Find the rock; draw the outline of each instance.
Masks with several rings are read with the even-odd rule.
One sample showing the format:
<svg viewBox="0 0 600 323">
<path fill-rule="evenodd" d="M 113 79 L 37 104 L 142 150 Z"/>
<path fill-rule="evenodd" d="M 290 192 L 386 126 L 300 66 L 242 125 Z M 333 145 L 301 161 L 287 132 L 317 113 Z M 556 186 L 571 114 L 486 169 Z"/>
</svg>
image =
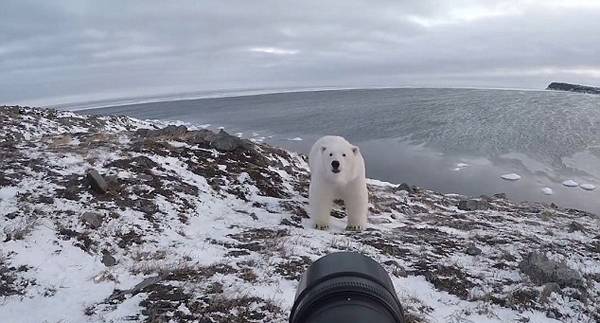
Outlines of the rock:
<svg viewBox="0 0 600 323">
<path fill-rule="evenodd" d="M 130 162 L 135 164 L 136 165 L 146 169 L 150 169 L 155 167 L 159 165 L 158 164 L 149 158 L 145 156 L 138 156 L 133 158 L 132 159 L 131 157 Z"/>
<path fill-rule="evenodd" d="M 467 200 L 463 200 L 459 201 L 458 208 L 458 209 L 468 211 L 481 210 L 485 210 L 489 209 L 490 205 L 488 201 L 481 199 L 471 199 Z"/>
<path fill-rule="evenodd" d="M 148 277 L 130 289 L 121 291 L 117 290 L 107 300 L 120 299 L 123 295 L 130 294 L 135 295 L 141 292 L 145 289 L 153 285 L 158 283 L 164 279 L 164 275 L 160 275 L 158 276 Z"/>
<path fill-rule="evenodd" d="M 551 90 L 564 91 L 584 93 L 593 94 L 600 94 L 600 88 L 596 87 L 586 86 L 575 84 L 556 82 L 551 82 L 546 89 L 547 90 Z"/>
<path fill-rule="evenodd" d="M 135 134 L 142 137 L 150 138 L 161 137 L 167 137 L 174 138 L 184 136 L 187 132 L 187 127 L 182 125 L 178 126 L 173 125 L 169 125 L 161 129 L 152 130 L 150 129 L 138 129 Z"/>
<path fill-rule="evenodd" d="M 520 270 L 529 277 L 534 282 L 539 284 L 552 283 L 556 283 L 561 287 L 570 287 L 579 288 L 584 286 L 584 282 L 579 272 L 570 268 L 564 263 L 551 260 L 542 253 L 538 252 L 529 252 L 519 264 Z"/>
<path fill-rule="evenodd" d="M 398 190 L 402 190 L 406 191 L 411 194 L 414 194 L 415 192 L 415 190 L 410 186 L 406 183 L 401 183 L 397 188 Z"/>
<path fill-rule="evenodd" d="M 388 260 L 383 262 L 383 264 L 391 267 L 392 274 L 393 274 L 398 277 L 407 277 L 408 275 L 405 268 L 400 265 L 397 261 L 393 260 Z"/>
<path fill-rule="evenodd" d="M 469 245 L 468 243 L 465 253 L 472 256 L 476 256 L 481 254 L 482 252 L 482 250 L 476 247 L 475 244 L 471 243 Z"/>
<path fill-rule="evenodd" d="M 340 219 L 344 219 L 342 218 L 346 217 L 346 213 L 344 211 L 336 209 L 332 209 L 330 212 L 330 215 L 335 218 Z"/>
<path fill-rule="evenodd" d="M 497 193 L 493 195 L 494 198 L 501 199 L 507 199 L 507 197 L 506 193 Z"/>
<path fill-rule="evenodd" d="M 88 182 L 93 190 L 99 193 L 106 193 L 108 190 L 108 185 L 104 179 L 98 172 L 98 171 L 94 169 L 91 169 L 87 171 L 87 175 L 86 177 Z"/>
<path fill-rule="evenodd" d="M 568 187 L 575 187 L 579 186 L 579 184 L 573 180 L 567 180 L 563 182 L 562 181 L 562 185 Z"/>
<path fill-rule="evenodd" d="M 103 217 L 101 214 L 93 212 L 85 212 L 81 217 L 81 221 L 89 227 L 93 229 L 97 229 L 98 228 L 102 225 Z"/>
<path fill-rule="evenodd" d="M 251 144 L 247 141 L 235 136 L 233 136 L 221 129 L 217 135 L 211 143 L 214 148 L 220 151 L 229 152 L 237 150 L 238 148 L 242 148 L 245 150 L 250 148 Z"/>
<path fill-rule="evenodd" d="M 544 286 L 539 299 L 542 304 L 546 303 L 551 293 L 560 291 L 560 286 L 556 283 L 548 283 L 544 285 Z"/>
<path fill-rule="evenodd" d="M 585 232 L 586 232 L 586 230 L 585 226 L 580 223 L 576 222 L 577 221 L 572 221 L 569 225 L 569 232 L 571 233 L 576 231 Z"/>
<path fill-rule="evenodd" d="M 484 200 L 485 201 L 490 202 L 494 199 L 493 198 L 487 195 L 483 194 L 484 195 L 480 195 L 480 199 Z"/>
<path fill-rule="evenodd" d="M 109 267 L 114 266 L 117 262 L 115 258 L 111 255 L 110 254 L 107 250 L 102 250 L 103 256 L 101 261 L 105 266 Z"/>
<path fill-rule="evenodd" d="M 555 212 L 547 209 L 547 210 L 542 211 L 540 214 L 541 219 L 544 221 L 548 221 L 552 219 L 556 216 Z"/>
<path fill-rule="evenodd" d="M 144 181 L 151 181 L 155 178 L 151 175 L 147 174 L 141 174 L 137 177 L 141 180 Z"/>
<path fill-rule="evenodd" d="M 516 181 L 521 179 L 521 176 L 515 173 L 509 173 L 511 174 L 507 174 L 501 175 L 501 178 L 505 180 L 512 181 Z"/>
</svg>

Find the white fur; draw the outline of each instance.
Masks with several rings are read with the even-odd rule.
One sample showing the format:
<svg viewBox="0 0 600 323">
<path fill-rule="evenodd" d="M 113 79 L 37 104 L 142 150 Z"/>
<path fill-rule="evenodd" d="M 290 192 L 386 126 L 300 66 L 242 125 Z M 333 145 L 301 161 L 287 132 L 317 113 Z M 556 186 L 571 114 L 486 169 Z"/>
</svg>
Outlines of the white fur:
<svg viewBox="0 0 600 323">
<path fill-rule="evenodd" d="M 344 201 L 348 218 L 348 226 L 364 229 L 367 225 L 368 197 L 365 174 L 364 160 L 358 148 L 352 145 L 343 137 L 335 136 L 324 136 L 316 141 L 309 154 L 309 164 L 311 172 L 311 179 L 309 191 L 310 216 L 318 227 L 325 227 L 329 225 L 331 211 L 334 199 L 340 199 Z M 340 162 L 340 172 L 336 174 L 332 170 L 331 162 L 335 160 Z"/>
</svg>

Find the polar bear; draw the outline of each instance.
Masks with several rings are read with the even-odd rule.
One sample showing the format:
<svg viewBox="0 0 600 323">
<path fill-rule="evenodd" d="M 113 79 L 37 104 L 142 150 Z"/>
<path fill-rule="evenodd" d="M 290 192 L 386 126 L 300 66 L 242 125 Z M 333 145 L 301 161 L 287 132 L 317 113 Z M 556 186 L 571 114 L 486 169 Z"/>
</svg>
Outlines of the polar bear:
<svg viewBox="0 0 600 323">
<path fill-rule="evenodd" d="M 330 213 L 335 199 L 340 199 L 344 201 L 348 219 L 347 230 L 361 230 L 367 227 L 368 193 L 366 183 L 364 160 L 358 147 L 354 146 L 341 136 L 324 136 L 317 140 L 312 147 L 309 156 L 309 164 L 311 175 L 309 191 L 309 207 L 310 215 L 318 229 L 327 229 L 330 221 Z"/>
</svg>

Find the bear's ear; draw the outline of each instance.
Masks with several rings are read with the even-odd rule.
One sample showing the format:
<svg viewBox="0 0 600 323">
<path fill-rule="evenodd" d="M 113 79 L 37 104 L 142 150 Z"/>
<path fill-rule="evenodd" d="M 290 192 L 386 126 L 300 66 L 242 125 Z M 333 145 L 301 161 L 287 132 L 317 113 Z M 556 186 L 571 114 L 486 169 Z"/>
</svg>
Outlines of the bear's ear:
<svg viewBox="0 0 600 323">
<path fill-rule="evenodd" d="M 352 153 L 353 151 L 354 155 L 357 155 L 359 152 L 359 148 L 355 146 L 352 147 Z"/>
<path fill-rule="evenodd" d="M 321 152 L 323 152 L 327 149 L 326 148 L 325 146 L 321 146 Z"/>
</svg>

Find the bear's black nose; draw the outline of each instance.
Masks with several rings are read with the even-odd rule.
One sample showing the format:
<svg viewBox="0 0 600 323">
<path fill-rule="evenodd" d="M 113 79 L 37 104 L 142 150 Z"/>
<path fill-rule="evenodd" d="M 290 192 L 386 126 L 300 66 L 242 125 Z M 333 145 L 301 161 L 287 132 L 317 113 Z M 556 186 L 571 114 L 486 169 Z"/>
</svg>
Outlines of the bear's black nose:
<svg viewBox="0 0 600 323">
<path fill-rule="evenodd" d="M 339 168 L 340 164 L 339 161 L 335 160 L 331 162 L 332 167 L 335 169 Z"/>
</svg>

